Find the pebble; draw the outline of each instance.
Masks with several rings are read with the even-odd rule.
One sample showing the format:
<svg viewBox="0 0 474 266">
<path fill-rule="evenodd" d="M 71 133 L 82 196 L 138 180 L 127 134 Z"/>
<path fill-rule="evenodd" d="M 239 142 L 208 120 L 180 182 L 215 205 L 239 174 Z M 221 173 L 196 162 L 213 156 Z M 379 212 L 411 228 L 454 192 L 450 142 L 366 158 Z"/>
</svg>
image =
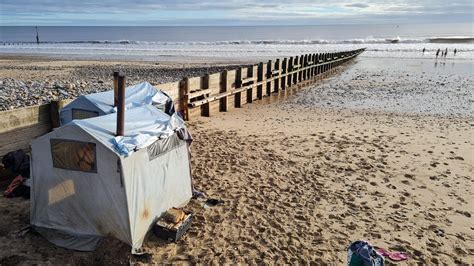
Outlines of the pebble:
<svg viewBox="0 0 474 266">
<path fill-rule="evenodd" d="M 127 86 L 129 86 L 147 81 L 153 84 L 160 84 L 178 81 L 185 77 L 194 77 L 235 69 L 240 66 L 235 65 L 208 67 L 172 68 L 159 66 L 154 64 L 146 65 L 122 65 L 113 66 L 90 66 L 78 67 L 65 76 L 58 75 L 57 77 L 39 78 L 28 77 L 24 79 L 0 78 L 0 111 L 10 110 L 22 107 L 47 103 L 53 99 L 64 99 L 73 98 L 82 95 L 110 90 L 113 88 L 113 79 L 112 74 L 114 70 L 119 70 L 126 75 Z M 13 71 L 22 71 L 26 73 L 29 71 L 45 71 L 58 70 L 58 67 L 38 66 L 20 66 L 14 64 L 7 66 L 3 66 L 2 70 Z"/>
</svg>

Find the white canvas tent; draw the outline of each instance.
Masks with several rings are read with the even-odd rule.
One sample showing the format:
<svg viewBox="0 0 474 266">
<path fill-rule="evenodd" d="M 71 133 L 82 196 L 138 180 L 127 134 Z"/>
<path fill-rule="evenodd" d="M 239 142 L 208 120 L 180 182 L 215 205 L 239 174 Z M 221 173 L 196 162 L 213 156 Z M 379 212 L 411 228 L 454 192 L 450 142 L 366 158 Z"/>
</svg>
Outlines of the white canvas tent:
<svg viewBox="0 0 474 266">
<path fill-rule="evenodd" d="M 75 119 L 82 119 L 100 116 L 116 112 L 116 108 L 114 108 L 114 90 L 85 95 L 78 97 L 60 110 L 60 117 L 61 125 L 65 125 Z M 175 112 L 172 100 L 168 95 L 147 82 L 143 82 L 133 86 L 127 87 L 125 91 L 125 108 L 126 110 L 138 107 L 144 105 L 152 105 L 170 115 Z"/>
<path fill-rule="evenodd" d="M 94 250 L 102 236 L 112 236 L 130 245 L 133 253 L 140 248 L 146 234 L 155 220 L 168 209 L 185 205 L 192 198 L 192 188 L 189 161 L 184 122 L 176 115 L 169 116 L 151 105 L 145 105 L 125 112 L 125 136 L 115 138 L 116 113 L 82 120 L 74 120 L 66 125 L 37 139 L 32 142 L 31 181 L 31 226 L 56 245 L 72 249 L 87 251 Z"/>
</svg>

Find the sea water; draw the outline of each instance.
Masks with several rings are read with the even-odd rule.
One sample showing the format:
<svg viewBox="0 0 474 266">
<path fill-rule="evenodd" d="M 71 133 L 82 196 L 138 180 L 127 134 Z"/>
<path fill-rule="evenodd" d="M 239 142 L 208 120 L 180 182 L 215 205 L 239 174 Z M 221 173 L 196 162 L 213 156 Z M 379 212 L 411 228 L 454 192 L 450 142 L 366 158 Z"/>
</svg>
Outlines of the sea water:
<svg viewBox="0 0 474 266">
<path fill-rule="evenodd" d="M 473 25 L 469 23 L 447 23 L 443 24 L 360 25 L 292 26 L 238 26 L 220 27 L 216 26 L 202 27 L 183 26 L 101 27 L 38 27 L 40 43 L 36 44 L 36 34 L 35 27 L 16 26 L 8 27 L 0 27 L 0 55 L 26 55 L 84 59 L 113 59 L 158 61 L 163 60 L 172 61 L 217 59 L 224 60 L 241 60 L 245 61 L 276 58 L 309 53 L 329 52 L 363 48 L 368 48 L 362 57 L 429 58 L 435 58 L 435 51 L 448 49 L 447 59 L 474 60 L 474 40 Z M 458 53 L 454 56 L 454 48 Z M 424 47 L 426 53 L 421 53 Z"/>
</svg>

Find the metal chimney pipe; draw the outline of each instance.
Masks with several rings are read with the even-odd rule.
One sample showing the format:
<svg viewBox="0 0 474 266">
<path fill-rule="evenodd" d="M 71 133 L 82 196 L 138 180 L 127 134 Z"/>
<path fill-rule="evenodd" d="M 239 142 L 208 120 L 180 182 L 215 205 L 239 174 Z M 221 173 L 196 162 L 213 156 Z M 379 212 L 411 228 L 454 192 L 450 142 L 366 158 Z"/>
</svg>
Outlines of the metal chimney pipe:
<svg viewBox="0 0 474 266">
<path fill-rule="evenodd" d="M 118 79 L 119 73 L 118 71 L 114 71 L 113 74 L 114 82 L 113 80 L 114 92 L 114 107 L 116 107 L 118 102 Z"/>
<path fill-rule="evenodd" d="M 124 125 L 125 105 L 125 76 L 121 74 L 119 75 L 118 76 L 118 87 L 117 108 L 117 130 L 116 135 L 119 136 L 124 136 Z"/>
</svg>

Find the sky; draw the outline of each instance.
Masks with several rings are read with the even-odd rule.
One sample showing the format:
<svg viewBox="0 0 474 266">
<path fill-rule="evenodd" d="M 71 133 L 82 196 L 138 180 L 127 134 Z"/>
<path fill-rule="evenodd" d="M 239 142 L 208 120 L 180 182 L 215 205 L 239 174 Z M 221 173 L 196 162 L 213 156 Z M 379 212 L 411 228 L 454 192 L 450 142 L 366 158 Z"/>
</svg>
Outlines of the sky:
<svg viewBox="0 0 474 266">
<path fill-rule="evenodd" d="M 160 25 L 173 26 L 177 25 L 200 26 L 263 25 L 323 25 L 346 24 L 384 24 L 450 22 L 473 22 L 474 10 L 474 0 L 384 0 L 378 1 L 370 0 L 353 2 L 349 1 L 315 0 L 221 0 L 215 1 L 175 0 L 125 0 L 121 1 L 113 0 L 0 0 L 0 25 L 4 26 L 13 25 L 30 25 L 47 26 L 78 25 L 82 26 L 93 25 L 111 26 L 118 25 Z"/>
</svg>

